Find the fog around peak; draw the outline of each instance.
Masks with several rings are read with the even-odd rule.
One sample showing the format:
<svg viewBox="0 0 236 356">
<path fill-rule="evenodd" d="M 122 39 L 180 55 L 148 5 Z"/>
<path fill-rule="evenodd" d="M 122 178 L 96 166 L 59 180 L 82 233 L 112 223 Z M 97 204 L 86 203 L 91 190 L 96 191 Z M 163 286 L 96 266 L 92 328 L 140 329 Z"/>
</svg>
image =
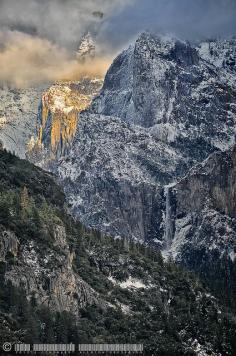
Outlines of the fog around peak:
<svg viewBox="0 0 236 356">
<path fill-rule="evenodd" d="M 134 41 L 140 32 L 147 30 L 155 33 L 159 32 L 172 34 L 176 37 L 192 41 L 196 41 L 206 38 L 219 36 L 224 37 L 236 35 L 236 0 L 230 0 L 81 0 L 0 0 L 0 62 L 1 68 L 0 81 L 19 86 L 33 85 L 39 81 L 53 81 L 65 78 L 76 79 L 85 71 L 94 75 L 103 75 L 114 57 L 120 51 Z M 95 37 L 97 57 L 94 63 L 83 68 L 75 60 L 75 52 L 78 48 L 79 41 L 88 30 Z"/>
</svg>

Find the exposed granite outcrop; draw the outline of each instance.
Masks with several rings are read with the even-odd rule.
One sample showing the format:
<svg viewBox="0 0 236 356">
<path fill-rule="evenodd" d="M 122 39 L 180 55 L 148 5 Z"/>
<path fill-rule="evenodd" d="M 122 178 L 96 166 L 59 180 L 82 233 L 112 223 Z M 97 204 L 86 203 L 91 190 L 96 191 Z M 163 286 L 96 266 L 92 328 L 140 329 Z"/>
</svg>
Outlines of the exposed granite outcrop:
<svg viewBox="0 0 236 356">
<path fill-rule="evenodd" d="M 30 299 L 33 295 L 39 304 L 44 305 L 55 311 L 67 311 L 76 316 L 80 308 L 90 304 L 97 304 L 99 299 L 97 293 L 75 273 L 73 266 L 74 252 L 70 251 L 66 237 L 66 232 L 64 227 L 56 224 L 53 228 L 54 243 L 51 249 L 49 248 L 44 251 L 40 251 L 40 246 L 33 241 L 29 241 L 25 244 L 21 245 L 15 234 L 1 227 L 0 236 L 0 261 L 7 262 L 6 266 L 5 279 L 11 281 L 13 285 L 23 288 L 26 292 L 26 296 Z"/>
<path fill-rule="evenodd" d="M 68 82 L 55 84 L 43 93 L 38 112 L 37 139 L 29 143 L 28 148 L 27 156 L 33 160 L 44 155 L 49 159 L 55 159 L 65 154 L 70 150 L 72 142 L 76 132 L 78 120 L 78 114 L 89 106 L 93 97 L 97 95 L 102 85 L 103 81 L 102 79 L 92 79 L 86 78 L 78 82 Z"/>
</svg>

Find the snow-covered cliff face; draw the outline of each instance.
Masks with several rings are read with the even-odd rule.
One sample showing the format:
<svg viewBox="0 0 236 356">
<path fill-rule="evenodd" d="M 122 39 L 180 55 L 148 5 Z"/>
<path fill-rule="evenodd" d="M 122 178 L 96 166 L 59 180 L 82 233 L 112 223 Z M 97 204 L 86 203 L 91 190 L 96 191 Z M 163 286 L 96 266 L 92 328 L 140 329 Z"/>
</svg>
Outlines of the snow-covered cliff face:
<svg viewBox="0 0 236 356">
<path fill-rule="evenodd" d="M 30 141 L 31 137 L 35 135 L 36 131 L 37 116 L 40 99 L 43 91 L 45 87 L 21 89 L 15 89 L 6 87 L 2 87 L 0 90 L 0 139 L 7 150 L 14 152 L 20 157 L 24 158 L 27 147 L 27 143 Z"/>
<path fill-rule="evenodd" d="M 206 158 L 212 152 L 229 146 L 234 143 L 236 122 L 236 93 L 234 87 L 218 75 L 219 71 L 213 64 L 201 59 L 197 50 L 186 43 L 169 39 L 157 38 L 148 34 L 142 34 L 134 45 L 117 57 L 107 74 L 101 94 L 93 102 L 87 113 L 80 114 L 77 130 L 69 152 L 64 158 L 60 158 L 56 171 L 59 175 L 74 214 L 80 218 L 86 225 L 91 226 L 113 235 L 127 236 L 140 240 L 157 241 L 163 239 L 163 234 L 170 234 L 165 228 L 165 221 L 160 217 L 165 216 L 166 207 L 164 199 L 159 197 L 161 186 L 172 183 L 185 175 L 190 167 Z M 38 163 L 45 168 L 45 160 Z"/>
<path fill-rule="evenodd" d="M 214 65 L 214 61 L 208 61 L 202 58 L 197 50 L 186 42 L 158 37 L 144 33 L 139 37 L 134 45 L 117 57 L 107 73 L 101 94 L 94 102 L 92 106 L 93 111 L 106 115 L 115 115 L 126 121 L 148 128 L 159 139 L 183 150 L 190 156 L 198 160 L 206 157 L 213 149 L 226 147 L 234 142 L 236 114 L 235 103 L 235 89 L 228 78 L 219 73 L 219 69 Z M 219 54 L 223 63 L 223 57 L 227 55 L 227 50 Z M 231 69 L 233 74 L 233 59 Z"/>
<path fill-rule="evenodd" d="M 223 70 L 223 74 L 226 71 L 230 75 L 235 75 L 236 71 L 236 38 L 226 40 L 209 40 L 201 43 L 198 48 L 197 48 L 201 57 L 208 62 L 212 63 L 215 66 Z M 234 79 L 233 77 L 235 84 L 235 76 Z"/>
<path fill-rule="evenodd" d="M 73 148 L 65 158 L 61 158 L 58 163 L 57 171 L 74 215 L 78 217 L 87 225 L 113 235 L 132 238 L 142 241 L 156 237 L 159 233 L 162 210 L 159 189 L 166 182 L 170 181 L 178 174 L 183 174 L 186 163 L 181 151 L 174 150 L 162 142 L 154 139 L 146 129 L 126 123 L 118 118 L 84 113 L 80 115 L 76 136 L 73 142 Z"/>
<path fill-rule="evenodd" d="M 165 243 L 165 235 L 163 243 L 164 255 L 170 257 L 179 262 L 196 271 L 203 277 L 211 282 L 211 276 L 220 292 L 229 291 L 225 300 L 233 302 L 236 291 L 235 285 L 236 269 L 236 186 L 236 145 L 234 148 L 224 152 L 218 152 L 213 154 L 204 162 L 196 166 L 181 180 L 175 185 L 168 187 L 168 197 L 165 193 L 165 201 L 169 211 L 169 220 L 165 219 L 166 225 L 166 229 L 171 232 L 171 236 L 168 236 L 168 244 Z"/>
</svg>

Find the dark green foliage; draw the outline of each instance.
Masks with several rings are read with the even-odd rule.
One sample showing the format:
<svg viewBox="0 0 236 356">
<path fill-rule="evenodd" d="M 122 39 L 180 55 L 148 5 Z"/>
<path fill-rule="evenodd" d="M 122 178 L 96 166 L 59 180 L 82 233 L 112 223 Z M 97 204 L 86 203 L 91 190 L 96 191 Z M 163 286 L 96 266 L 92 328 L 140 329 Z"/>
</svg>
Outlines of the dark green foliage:
<svg viewBox="0 0 236 356">
<path fill-rule="evenodd" d="M 62 208 L 64 203 L 64 195 L 60 188 L 56 185 L 53 176 L 37 167 L 36 167 L 25 160 L 21 160 L 15 156 L 8 152 L 4 150 L 0 150 L 0 192 L 3 191 L 17 190 L 19 191 L 26 187 L 30 196 L 34 196 L 36 202 L 40 201 L 45 200 L 49 203 Z"/>
<path fill-rule="evenodd" d="M 209 257 L 208 251 L 204 247 L 200 247 L 194 251 L 194 258 L 186 251 L 184 256 L 185 260 L 186 268 L 194 270 L 204 282 L 220 300 L 222 304 L 235 310 L 236 310 L 236 264 L 226 255 L 221 255 L 217 250 Z"/>
<path fill-rule="evenodd" d="M 145 344 L 147 354 L 162 355 L 194 355 L 191 349 L 187 350 L 182 345 L 188 342 L 190 335 L 204 343 L 201 335 L 205 335 L 206 340 L 214 340 L 215 347 L 223 354 L 231 354 L 230 343 L 234 348 L 235 329 L 233 321 L 229 322 L 227 315 L 218 313 L 217 305 L 212 298 L 204 289 L 194 275 L 172 263 L 164 264 L 160 253 L 144 246 L 139 244 L 130 243 L 128 247 L 126 242 L 108 237 L 94 235 L 93 232 L 88 231 L 77 246 L 76 253 L 75 267 L 81 277 L 113 305 L 120 303 L 121 308 L 104 310 L 96 306 L 85 308 L 81 312 L 79 335 L 83 341 L 92 343 L 101 342 L 105 343 L 134 342 Z M 107 276 L 111 276 L 119 282 L 125 281 L 130 276 L 146 281 L 152 284 L 154 288 L 133 290 L 121 288 L 107 280 Z M 122 306 L 128 307 L 129 312 L 123 313 Z M 160 288 L 165 291 L 160 294 Z"/>
<path fill-rule="evenodd" d="M 3 344 L 6 340 L 15 341 L 12 339 L 14 335 L 21 335 L 16 338 L 17 342 L 34 343 L 40 342 L 51 343 L 72 343 L 78 341 L 77 328 L 74 317 L 67 312 L 59 313 L 53 313 L 47 308 L 41 306 L 37 306 L 37 304 L 28 302 L 24 290 L 15 287 L 9 282 L 1 285 L 0 296 L 0 318 L 11 319 L 11 333 L 10 339 L 2 329 L 0 335 L 0 344 Z"/>
<path fill-rule="evenodd" d="M 27 241 L 32 239 L 39 242 L 38 243 L 50 245 L 53 239 L 52 228 L 54 224 L 62 224 L 59 215 L 58 208 L 51 205 L 42 197 L 37 202 L 33 199 L 36 197 L 29 196 L 22 198 L 25 187 L 20 190 L 19 189 L 0 192 L 0 225 L 4 226 L 7 229 L 9 229 L 15 233 L 20 241 L 21 242 Z M 25 198 L 24 202 L 21 201 Z"/>
</svg>

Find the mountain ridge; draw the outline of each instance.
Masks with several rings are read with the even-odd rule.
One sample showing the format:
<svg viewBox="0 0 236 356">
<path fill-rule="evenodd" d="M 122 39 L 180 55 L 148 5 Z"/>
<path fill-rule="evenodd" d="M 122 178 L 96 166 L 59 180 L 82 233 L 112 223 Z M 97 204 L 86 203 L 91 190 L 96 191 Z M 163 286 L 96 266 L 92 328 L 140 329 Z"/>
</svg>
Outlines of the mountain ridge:
<svg viewBox="0 0 236 356">
<path fill-rule="evenodd" d="M 149 34 L 142 34 L 136 42 L 115 59 L 107 74 L 100 94 L 93 101 L 91 105 L 80 117 L 71 149 L 65 157 L 60 157 L 58 163 L 52 164 L 52 170 L 58 173 L 67 193 L 70 203 L 74 208 L 74 202 L 81 206 L 75 214 L 87 224 L 102 230 L 106 226 L 105 232 L 114 234 L 112 225 L 119 224 L 120 228 L 114 227 L 118 236 L 122 224 L 128 228 L 123 234 L 129 234 L 141 240 L 150 239 L 139 229 L 134 235 L 126 213 L 118 212 L 114 217 L 108 218 L 109 211 L 116 211 L 115 207 L 111 208 L 106 189 L 113 191 L 113 199 L 119 211 L 123 209 L 119 194 L 122 196 L 122 190 L 133 191 L 137 183 L 146 185 L 150 183 L 150 196 L 153 192 L 152 183 L 165 185 L 173 182 L 184 176 L 191 167 L 205 159 L 214 151 L 226 149 L 235 143 L 235 89 L 224 82 L 217 72 L 217 68 L 201 59 L 197 50 L 184 42 L 162 39 Z M 148 216 L 145 231 L 151 230 L 154 238 L 160 238 L 153 218 L 156 211 L 165 209 L 154 198 L 153 207 L 145 205 L 141 199 L 138 216 L 145 216 L 145 209 L 149 212 L 154 228 L 150 227 L 150 219 Z M 143 100 L 142 106 L 136 106 L 144 112 L 143 119 L 149 115 L 150 122 L 143 127 L 138 117 L 134 121 L 132 104 L 135 95 Z M 173 93 L 173 77 L 178 89 L 174 97 L 169 94 Z M 38 160 L 38 164 L 50 169 L 50 163 Z M 103 181 L 100 192 L 94 176 Z M 145 80 L 156 90 L 145 90 Z M 112 130 L 120 134 L 118 138 L 112 134 Z M 94 198 L 97 202 L 89 207 L 89 204 Z M 157 116 L 152 116 L 151 110 L 156 110 Z M 91 152 L 90 157 L 86 152 L 89 148 Z M 130 187 L 125 186 L 128 178 Z M 87 180 L 83 178 L 81 174 L 86 174 Z M 149 197 L 148 188 L 144 191 Z M 117 186 L 117 193 L 112 187 Z M 158 108 L 157 99 L 161 104 Z M 90 167 L 92 161 L 96 164 Z M 93 197 L 90 191 L 95 191 Z M 163 105 L 166 106 L 162 114 Z M 140 219 L 136 219 L 137 226 Z M 86 171 L 81 167 L 86 166 Z M 172 88 L 169 92 L 168 87 Z"/>
</svg>

